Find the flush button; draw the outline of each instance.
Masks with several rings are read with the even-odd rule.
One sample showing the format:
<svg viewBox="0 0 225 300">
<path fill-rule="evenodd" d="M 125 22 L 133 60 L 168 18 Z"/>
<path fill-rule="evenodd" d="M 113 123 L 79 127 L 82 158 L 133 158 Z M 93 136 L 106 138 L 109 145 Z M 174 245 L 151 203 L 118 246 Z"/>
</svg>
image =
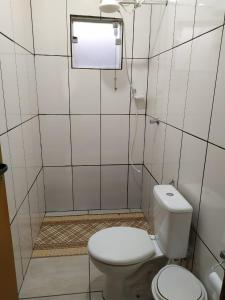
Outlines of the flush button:
<svg viewBox="0 0 225 300">
<path fill-rule="evenodd" d="M 166 193 L 166 195 L 170 197 L 174 196 L 174 194 L 172 193 Z"/>
</svg>

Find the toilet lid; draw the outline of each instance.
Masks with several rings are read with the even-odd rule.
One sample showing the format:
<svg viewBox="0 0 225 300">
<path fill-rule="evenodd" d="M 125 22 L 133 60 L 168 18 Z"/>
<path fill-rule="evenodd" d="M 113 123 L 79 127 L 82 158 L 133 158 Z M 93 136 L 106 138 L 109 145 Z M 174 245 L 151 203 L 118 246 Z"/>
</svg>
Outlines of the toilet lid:
<svg viewBox="0 0 225 300">
<path fill-rule="evenodd" d="M 200 281 L 190 272 L 184 268 L 176 265 L 168 265 L 159 272 L 158 274 L 156 283 L 157 287 L 156 287 L 159 295 L 159 299 L 176 300 L 197 300 L 204 299 L 205 292 L 203 287 Z"/>
<path fill-rule="evenodd" d="M 104 229 L 96 233 L 89 239 L 88 246 L 88 251 L 91 256 L 97 260 L 107 264 L 114 265 L 130 265 L 139 263 L 145 261 L 151 257 L 155 254 L 154 245 L 149 236 L 147 232 L 143 230 L 129 227 L 111 227 L 113 228 Z"/>
</svg>

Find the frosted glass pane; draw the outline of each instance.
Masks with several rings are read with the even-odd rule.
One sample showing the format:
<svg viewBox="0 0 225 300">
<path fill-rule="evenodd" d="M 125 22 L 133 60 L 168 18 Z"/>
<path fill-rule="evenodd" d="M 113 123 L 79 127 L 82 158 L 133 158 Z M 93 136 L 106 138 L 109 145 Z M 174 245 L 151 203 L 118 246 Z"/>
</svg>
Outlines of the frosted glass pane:
<svg viewBox="0 0 225 300">
<path fill-rule="evenodd" d="M 73 68 L 86 68 L 109 69 L 117 69 L 121 68 L 121 61 L 122 45 L 116 45 L 116 40 L 121 38 L 121 27 L 118 22 L 118 28 L 114 28 L 113 23 L 90 22 L 77 21 L 73 21 L 73 37 L 77 37 L 77 43 L 72 43 L 73 63 Z"/>
</svg>

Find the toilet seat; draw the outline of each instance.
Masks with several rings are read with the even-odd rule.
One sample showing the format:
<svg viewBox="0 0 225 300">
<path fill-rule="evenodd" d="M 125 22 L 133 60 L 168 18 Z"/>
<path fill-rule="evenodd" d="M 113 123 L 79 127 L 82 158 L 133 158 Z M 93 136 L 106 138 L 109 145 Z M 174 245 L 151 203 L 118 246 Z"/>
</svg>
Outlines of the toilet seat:
<svg viewBox="0 0 225 300">
<path fill-rule="evenodd" d="M 205 289 L 201 282 L 190 272 L 186 269 L 182 267 L 175 265 L 169 265 L 161 269 L 158 273 L 153 280 L 152 285 L 152 291 L 155 298 L 153 299 L 160 300 L 207 300 L 207 294 Z"/>
<path fill-rule="evenodd" d="M 128 227 L 114 227 L 110 228 L 104 229 L 96 233 L 89 239 L 88 246 L 88 251 L 91 256 L 95 259 L 106 264 L 112 265 L 125 266 L 136 264 L 147 261 L 150 258 L 155 254 L 155 250 L 154 245 L 149 236 L 147 232 L 141 229 L 134 228 Z"/>
</svg>

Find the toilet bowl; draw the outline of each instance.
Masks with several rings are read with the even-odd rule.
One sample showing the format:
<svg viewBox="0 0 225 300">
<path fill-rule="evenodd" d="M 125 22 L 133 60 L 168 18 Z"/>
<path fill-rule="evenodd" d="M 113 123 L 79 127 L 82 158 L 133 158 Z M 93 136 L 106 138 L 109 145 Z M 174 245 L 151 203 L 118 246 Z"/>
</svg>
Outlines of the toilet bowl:
<svg viewBox="0 0 225 300">
<path fill-rule="evenodd" d="M 186 257 L 193 209 L 184 197 L 171 185 L 158 185 L 153 188 L 154 198 L 153 216 L 155 235 L 150 237 L 147 232 L 141 229 L 126 227 L 114 227 L 105 229 L 96 233 L 89 239 L 88 246 L 88 251 L 90 258 L 93 263 L 105 276 L 103 291 L 104 300 L 147 300 L 151 299 L 162 300 L 206 300 L 207 296 L 204 288 L 198 280 L 193 274 L 183 268 L 172 265 L 165 266 L 168 260 L 181 259 Z M 189 288 L 185 288 L 186 283 Z"/>
<path fill-rule="evenodd" d="M 167 265 L 166 267 L 162 268 L 154 278 L 152 282 L 152 292 L 154 300 L 196 300 L 206 300 L 208 299 L 206 291 L 204 287 L 200 281 L 190 272 L 184 268 L 180 266 L 174 265 Z"/>
</svg>

